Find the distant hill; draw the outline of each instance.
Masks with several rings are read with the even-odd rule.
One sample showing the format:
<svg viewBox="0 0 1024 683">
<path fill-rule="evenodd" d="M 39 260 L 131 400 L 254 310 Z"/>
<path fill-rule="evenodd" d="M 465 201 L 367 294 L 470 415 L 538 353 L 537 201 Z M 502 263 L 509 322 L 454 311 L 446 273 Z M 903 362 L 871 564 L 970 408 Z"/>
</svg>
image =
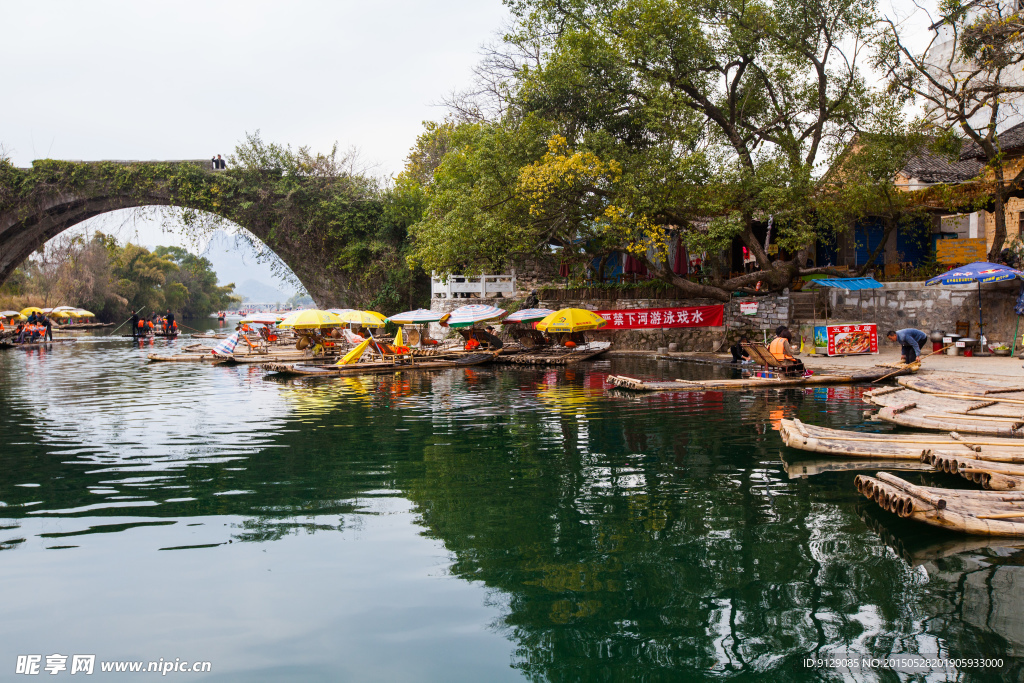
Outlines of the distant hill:
<svg viewBox="0 0 1024 683">
<path fill-rule="evenodd" d="M 268 284 L 254 279 L 249 279 L 237 284 L 236 282 L 235 293 L 243 297 L 244 301 L 268 303 L 286 302 L 291 296 Z"/>
<path fill-rule="evenodd" d="M 250 301 L 267 303 L 286 302 L 294 293 L 294 285 L 275 275 L 269 263 L 259 261 L 250 246 L 242 240 L 238 240 L 220 229 L 213 234 L 202 255 L 209 259 L 218 277 L 219 284 L 235 283 L 235 293 Z"/>
</svg>

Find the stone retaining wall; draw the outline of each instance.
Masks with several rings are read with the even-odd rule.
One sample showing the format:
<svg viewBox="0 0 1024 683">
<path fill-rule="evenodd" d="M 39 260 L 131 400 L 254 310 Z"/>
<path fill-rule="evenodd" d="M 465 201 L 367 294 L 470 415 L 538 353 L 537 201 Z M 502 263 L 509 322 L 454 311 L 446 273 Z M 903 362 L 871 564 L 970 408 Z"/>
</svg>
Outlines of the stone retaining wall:
<svg viewBox="0 0 1024 683">
<path fill-rule="evenodd" d="M 873 322 L 878 324 L 880 337 L 889 329 L 913 327 L 929 332 L 933 330 L 955 331 L 957 321 L 969 321 L 971 337 L 978 336 L 978 298 L 976 285 L 941 286 L 926 287 L 920 282 L 886 283 L 882 289 L 848 293 L 837 290 L 830 291 L 831 322 Z M 812 334 L 812 321 L 793 321 L 793 307 L 788 292 L 780 295 L 736 298 L 725 304 L 724 325 L 719 327 L 655 329 L 588 333 L 594 339 L 611 341 L 615 349 L 653 350 L 676 342 L 680 351 L 704 351 L 724 350 L 744 334 L 756 341 L 770 340 L 776 327 L 786 325 L 809 342 Z M 1017 317 L 1012 308 L 1021 284 L 1012 281 L 982 286 L 982 299 L 986 336 L 990 342 L 1012 343 Z M 702 306 L 722 303 L 707 299 L 587 299 L 579 300 L 540 301 L 539 306 L 555 309 L 573 307 L 595 310 Z M 446 312 L 468 303 L 488 304 L 506 308 L 517 299 L 434 299 L 431 309 Z M 757 315 L 749 316 L 740 314 L 740 303 L 758 302 Z M 448 331 L 432 324 L 431 333 L 443 337 Z M 882 345 L 889 345 L 885 338 L 879 338 Z"/>
<path fill-rule="evenodd" d="M 921 282 L 904 282 L 900 283 L 885 283 L 882 289 L 846 293 L 834 289 L 830 295 L 832 318 L 837 321 L 878 323 L 880 337 L 889 329 L 917 328 L 927 332 L 935 330 L 955 333 L 957 321 L 970 322 L 970 337 L 978 338 L 978 288 L 977 284 L 927 287 Z M 1017 317 L 1013 308 L 1021 284 L 1016 281 L 982 285 L 982 307 L 986 336 L 990 342 L 1012 343 Z"/>
</svg>

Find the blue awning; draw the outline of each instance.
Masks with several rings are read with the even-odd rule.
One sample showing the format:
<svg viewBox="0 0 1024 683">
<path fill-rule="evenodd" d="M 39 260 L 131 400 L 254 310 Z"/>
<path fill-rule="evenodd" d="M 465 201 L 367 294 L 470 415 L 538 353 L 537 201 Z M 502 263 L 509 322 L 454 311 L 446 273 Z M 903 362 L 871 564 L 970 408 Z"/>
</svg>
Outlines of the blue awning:
<svg viewBox="0 0 1024 683">
<path fill-rule="evenodd" d="M 851 291 L 883 288 L 882 284 L 873 278 L 867 277 L 859 278 L 841 278 L 812 280 L 807 284 L 830 287 Z"/>
</svg>

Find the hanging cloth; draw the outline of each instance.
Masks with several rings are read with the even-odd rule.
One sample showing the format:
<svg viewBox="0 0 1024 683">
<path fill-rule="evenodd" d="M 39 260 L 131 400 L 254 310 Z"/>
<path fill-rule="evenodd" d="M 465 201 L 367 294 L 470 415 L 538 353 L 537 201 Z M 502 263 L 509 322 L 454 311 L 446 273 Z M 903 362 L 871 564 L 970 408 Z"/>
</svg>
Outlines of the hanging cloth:
<svg viewBox="0 0 1024 683">
<path fill-rule="evenodd" d="M 688 261 L 686 253 L 686 249 L 681 240 L 682 239 L 677 238 L 675 256 L 673 260 L 673 272 L 678 275 L 688 275 Z"/>
</svg>

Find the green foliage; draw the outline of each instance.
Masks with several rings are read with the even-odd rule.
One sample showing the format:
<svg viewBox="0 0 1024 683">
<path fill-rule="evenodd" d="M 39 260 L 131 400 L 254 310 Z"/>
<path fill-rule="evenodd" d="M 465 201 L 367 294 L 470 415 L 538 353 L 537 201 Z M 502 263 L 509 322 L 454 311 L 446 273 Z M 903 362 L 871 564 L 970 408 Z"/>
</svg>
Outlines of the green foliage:
<svg viewBox="0 0 1024 683">
<path fill-rule="evenodd" d="M 578 263 L 615 249 L 628 250 L 655 266 L 667 263 L 666 240 L 677 232 L 691 248 L 717 252 L 738 237 L 751 248 L 766 270 L 781 269 L 776 287 L 788 283 L 788 266 L 771 264 L 753 235 L 753 221 L 775 216 L 775 241 L 792 253 L 809 245 L 824 225 L 809 210 L 817 202 L 824 170 L 842 153 L 877 102 L 872 99 L 851 47 L 869 39 L 875 10 L 872 0 L 779 0 L 775 2 L 668 0 L 509 0 L 516 19 L 509 41 L 540 44 L 541 63 L 519 69 L 509 85 L 510 103 L 500 121 L 436 125 L 427 129 L 410 158 L 410 173 L 425 187 L 429 204 L 423 221 L 414 227 L 413 263 L 445 272 L 499 269 L 520 254 L 540 255 L 556 244 L 567 261 Z M 444 150 L 428 183 L 423 180 L 421 160 L 435 158 Z M 717 283 L 728 290 L 739 283 Z"/>
<path fill-rule="evenodd" d="M 316 287 L 316 296 L 352 306 L 404 306 L 426 300 L 427 279 L 421 274 L 407 270 L 407 227 L 420 218 L 423 194 L 414 187 L 385 185 L 360 169 L 356 153 L 340 154 L 336 148 L 325 154 L 264 142 L 256 132 L 238 146 L 227 171 L 212 173 L 192 163 L 117 164 L 108 162 L 87 164 L 47 160 L 35 162 L 32 169 L 18 169 L 0 158 L 0 213 L 5 219 L 32 222 L 54 201 L 72 194 L 88 198 L 115 198 L 126 206 L 167 205 L 179 208 L 177 215 L 187 235 L 195 238 L 216 228 L 241 226 L 250 232 L 242 234 L 255 242 L 256 236 L 288 262 L 300 277 Z M 144 277 L 137 273 L 125 278 L 127 299 L 145 301 L 161 283 L 147 268 L 155 268 L 166 278 L 171 271 L 155 263 L 143 262 Z M 187 275 L 174 275 L 189 292 L 188 304 L 204 310 L 221 296 L 196 280 L 195 270 L 189 266 Z M 295 278 L 277 263 L 279 275 Z"/>
</svg>

